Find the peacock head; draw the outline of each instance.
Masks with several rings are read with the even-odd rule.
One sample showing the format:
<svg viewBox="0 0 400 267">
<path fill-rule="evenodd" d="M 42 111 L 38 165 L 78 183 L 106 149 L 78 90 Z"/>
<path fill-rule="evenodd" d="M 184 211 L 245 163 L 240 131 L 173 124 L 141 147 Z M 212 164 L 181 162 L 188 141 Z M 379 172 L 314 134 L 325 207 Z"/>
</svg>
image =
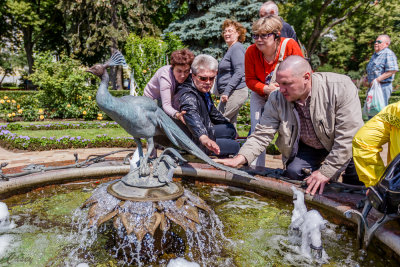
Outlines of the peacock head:
<svg viewBox="0 0 400 267">
<path fill-rule="evenodd" d="M 104 73 L 105 70 L 107 66 L 102 64 L 97 64 L 91 67 L 87 70 L 86 71 L 95 75 L 101 78 Z"/>
</svg>

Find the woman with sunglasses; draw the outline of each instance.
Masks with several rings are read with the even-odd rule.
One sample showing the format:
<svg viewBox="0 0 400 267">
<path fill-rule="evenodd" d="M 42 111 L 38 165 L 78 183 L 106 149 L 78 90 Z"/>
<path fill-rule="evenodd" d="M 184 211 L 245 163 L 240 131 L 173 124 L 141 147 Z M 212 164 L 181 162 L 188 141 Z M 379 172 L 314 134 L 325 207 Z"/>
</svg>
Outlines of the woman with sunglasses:
<svg viewBox="0 0 400 267">
<path fill-rule="evenodd" d="M 144 96 L 146 96 L 158 100 L 165 112 L 171 117 L 179 120 L 184 123 L 183 114 L 178 111 L 179 107 L 179 103 L 173 98 L 178 85 L 183 83 L 188 77 L 190 73 L 190 68 L 194 58 L 194 54 L 188 49 L 181 49 L 173 52 L 170 59 L 171 65 L 164 66 L 157 70 L 144 89 Z"/>
<path fill-rule="evenodd" d="M 218 73 L 216 83 L 216 87 L 220 97 L 220 102 L 217 109 L 233 124 L 236 125 L 239 110 L 247 99 L 248 95 L 248 89 L 246 86 L 244 72 L 244 59 L 245 49 L 242 43 L 245 41 L 246 29 L 239 23 L 230 19 L 226 19 L 223 23 L 222 28 L 222 35 L 228 47 L 228 49 L 218 66 Z"/>
<path fill-rule="evenodd" d="M 251 132 L 253 132 L 257 124 L 260 120 L 263 108 L 271 92 L 279 88 L 279 84 L 275 82 L 275 70 L 282 60 L 291 55 L 298 55 L 303 57 L 301 50 L 297 42 L 293 39 L 281 37 L 280 34 L 282 27 L 282 23 L 279 17 L 274 15 L 269 15 L 254 22 L 252 26 L 253 38 L 255 43 L 248 48 L 245 55 L 245 78 L 247 87 L 252 90 L 250 101 L 251 125 Z M 251 165 L 261 166 L 265 166 L 265 151 Z"/>
</svg>

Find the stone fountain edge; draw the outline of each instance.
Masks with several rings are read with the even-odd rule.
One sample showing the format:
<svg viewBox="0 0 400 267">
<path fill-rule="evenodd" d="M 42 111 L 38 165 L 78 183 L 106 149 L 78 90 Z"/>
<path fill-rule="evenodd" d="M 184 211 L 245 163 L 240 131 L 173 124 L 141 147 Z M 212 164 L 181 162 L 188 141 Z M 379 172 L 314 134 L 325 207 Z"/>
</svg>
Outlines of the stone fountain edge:
<svg viewBox="0 0 400 267">
<path fill-rule="evenodd" d="M 41 173 L 37 173 L 24 177 L 14 178 L 9 181 L 0 181 L 0 200 L 22 191 L 28 191 L 41 186 L 56 184 L 79 180 L 90 179 L 107 176 L 120 176 L 129 173 L 129 166 L 98 166 L 83 168 L 52 171 Z M 223 171 L 210 168 L 209 165 L 196 163 L 194 164 L 187 164 L 184 166 L 179 166 L 175 171 L 175 176 L 189 176 L 198 179 L 204 179 L 210 182 L 221 183 L 225 183 L 241 187 L 265 190 L 288 196 L 293 196 L 291 188 L 292 184 L 284 181 L 269 177 L 263 177 L 257 176 L 257 179 L 252 180 Z M 304 195 L 307 202 L 323 208 L 331 212 L 352 223 L 356 223 L 356 220 L 352 218 L 346 218 L 343 213 L 352 208 L 346 204 L 335 201 L 326 197 L 317 195 L 313 197 L 309 195 Z M 400 237 L 391 231 L 386 224 L 376 231 L 375 237 L 384 244 L 400 257 Z"/>
</svg>

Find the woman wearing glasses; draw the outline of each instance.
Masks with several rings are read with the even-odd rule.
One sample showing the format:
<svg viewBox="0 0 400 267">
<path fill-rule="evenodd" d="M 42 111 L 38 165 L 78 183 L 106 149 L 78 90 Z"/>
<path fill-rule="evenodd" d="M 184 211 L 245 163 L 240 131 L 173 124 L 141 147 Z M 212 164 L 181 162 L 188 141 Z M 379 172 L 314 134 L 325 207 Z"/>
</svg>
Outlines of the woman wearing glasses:
<svg viewBox="0 0 400 267">
<path fill-rule="evenodd" d="M 238 113 L 240 108 L 248 98 L 248 89 L 246 86 L 244 72 L 244 61 L 245 49 L 242 43 L 245 41 L 246 29 L 238 22 L 227 19 L 223 22 L 222 29 L 222 35 L 228 47 L 228 50 L 221 61 L 219 62 L 217 79 L 216 84 L 217 89 L 220 96 L 220 101 L 218 109 L 232 124 L 236 125 Z"/>
<path fill-rule="evenodd" d="M 161 101 L 162 108 L 169 116 L 179 120 L 184 123 L 183 114 L 178 111 L 179 105 L 173 97 L 178 85 L 183 83 L 188 77 L 190 73 L 190 68 L 194 58 L 194 54 L 188 49 L 175 50 L 171 55 L 171 65 L 164 66 L 157 70 L 144 89 L 144 96 Z"/>
<path fill-rule="evenodd" d="M 281 37 L 280 32 L 282 28 L 282 23 L 279 17 L 274 15 L 269 15 L 254 22 L 252 26 L 253 38 L 255 43 L 248 48 L 245 55 L 245 77 L 247 87 L 252 90 L 250 101 L 251 123 L 251 132 L 253 132 L 257 123 L 259 123 L 264 106 L 270 93 L 280 87 L 275 81 L 275 70 L 280 62 L 288 56 L 293 55 L 303 56 L 300 48 L 297 42 L 293 39 Z M 265 166 L 265 151 L 251 165 L 261 166 Z"/>
</svg>

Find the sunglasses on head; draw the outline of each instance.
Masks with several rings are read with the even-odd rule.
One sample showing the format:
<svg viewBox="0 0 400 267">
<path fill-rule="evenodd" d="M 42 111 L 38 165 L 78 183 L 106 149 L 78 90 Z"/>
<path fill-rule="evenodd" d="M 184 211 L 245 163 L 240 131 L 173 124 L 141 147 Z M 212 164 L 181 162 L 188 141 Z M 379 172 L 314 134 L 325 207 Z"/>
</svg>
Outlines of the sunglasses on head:
<svg viewBox="0 0 400 267">
<path fill-rule="evenodd" d="M 210 81 L 212 82 L 215 78 L 215 76 L 209 77 L 205 77 L 197 75 L 194 76 L 198 77 L 199 80 L 205 82 Z"/>
<path fill-rule="evenodd" d="M 266 34 L 253 34 L 252 37 L 254 40 L 258 40 L 259 38 L 264 39 L 266 39 L 272 35 L 274 35 L 274 33 L 268 33 Z"/>
<path fill-rule="evenodd" d="M 373 43 L 376 43 L 381 44 L 383 42 L 381 40 L 377 40 Z"/>
</svg>

